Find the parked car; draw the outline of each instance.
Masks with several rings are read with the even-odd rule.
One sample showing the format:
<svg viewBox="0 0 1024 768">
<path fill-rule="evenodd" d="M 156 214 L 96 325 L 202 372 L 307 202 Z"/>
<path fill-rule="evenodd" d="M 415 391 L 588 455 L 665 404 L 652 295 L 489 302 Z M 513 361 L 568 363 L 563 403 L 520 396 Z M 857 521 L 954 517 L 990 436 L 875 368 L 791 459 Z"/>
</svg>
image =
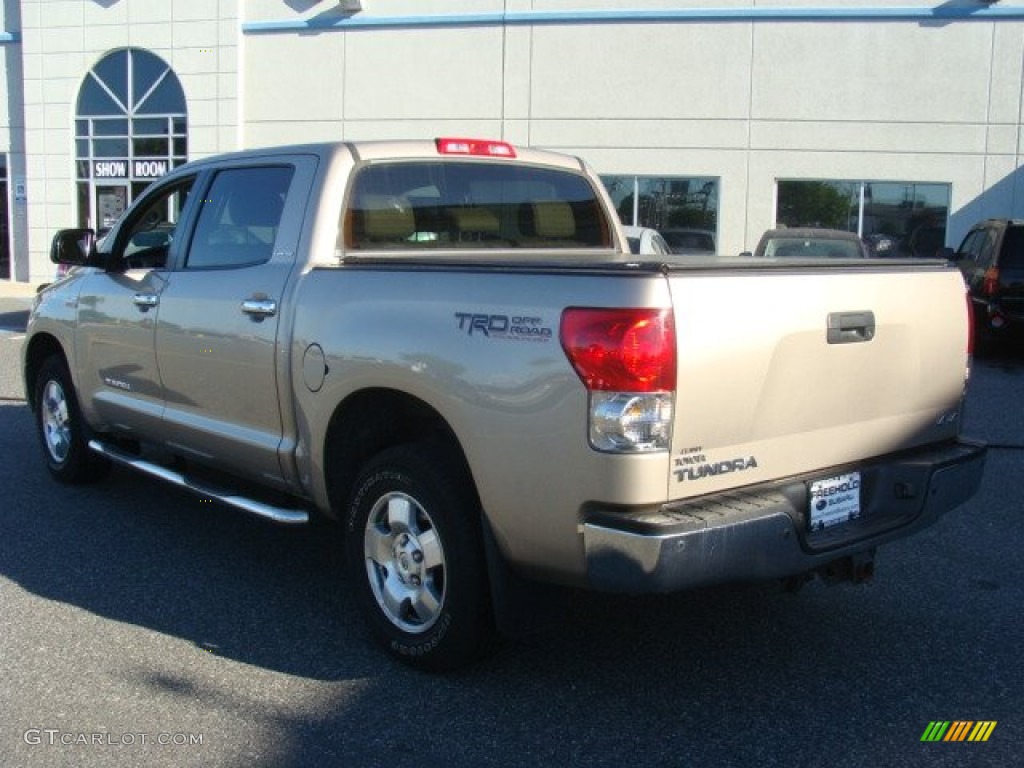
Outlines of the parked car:
<svg viewBox="0 0 1024 768">
<path fill-rule="evenodd" d="M 687 228 L 670 228 L 660 230 L 662 235 L 674 254 L 714 254 L 716 250 L 714 233 L 706 230 Z"/>
<path fill-rule="evenodd" d="M 875 257 L 895 257 L 899 256 L 899 243 L 897 238 L 891 235 L 880 233 L 876 233 L 865 238 L 870 253 Z"/>
<path fill-rule="evenodd" d="M 858 235 L 849 231 L 815 228 L 770 229 L 763 234 L 753 254 L 756 258 L 869 258 L 871 254 L 868 248 Z"/>
<path fill-rule="evenodd" d="M 917 258 L 940 258 L 945 245 L 946 229 L 945 224 L 937 224 L 927 223 L 914 228 L 907 238 L 907 255 Z"/>
<path fill-rule="evenodd" d="M 973 309 L 976 332 L 991 337 L 995 335 L 1004 336 L 1011 332 L 1024 329 L 1024 220 L 991 219 L 980 222 L 970 229 L 955 252 L 946 250 L 945 254 L 956 262 L 964 276 Z"/>
<path fill-rule="evenodd" d="M 648 228 L 631 226 L 624 226 L 623 230 L 632 254 L 645 255 L 670 255 L 672 251 L 662 235 L 656 230 Z"/>
</svg>

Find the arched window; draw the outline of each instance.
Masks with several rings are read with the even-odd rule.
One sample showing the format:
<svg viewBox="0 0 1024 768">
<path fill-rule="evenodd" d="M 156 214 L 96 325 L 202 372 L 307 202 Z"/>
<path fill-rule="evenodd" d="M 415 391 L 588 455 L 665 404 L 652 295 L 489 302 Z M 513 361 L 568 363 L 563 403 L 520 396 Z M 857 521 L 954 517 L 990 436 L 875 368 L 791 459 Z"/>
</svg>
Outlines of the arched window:
<svg viewBox="0 0 1024 768">
<path fill-rule="evenodd" d="M 85 77 L 79 91 L 75 123 L 79 216 L 80 224 L 102 230 L 109 228 L 133 199 L 153 181 L 187 160 L 187 108 L 181 84 L 169 65 L 151 52 L 134 48 L 114 50 L 102 58 Z"/>
</svg>

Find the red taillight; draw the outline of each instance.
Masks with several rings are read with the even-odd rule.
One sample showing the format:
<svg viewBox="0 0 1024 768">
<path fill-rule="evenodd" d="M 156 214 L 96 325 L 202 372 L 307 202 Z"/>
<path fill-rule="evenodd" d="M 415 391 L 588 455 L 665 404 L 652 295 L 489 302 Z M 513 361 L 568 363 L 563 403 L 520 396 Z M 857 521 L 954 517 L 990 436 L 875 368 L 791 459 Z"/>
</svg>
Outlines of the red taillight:
<svg viewBox="0 0 1024 768">
<path fill-rule="evenodd" d="M 451 154 L 511 158 L 516 158 L 515 149 L 508 142 L 463 138 L 437 138 L 435 141 L 439 154 Z"/>
<path fill-rule="evenodd" d="M 990 266 L 985 272 L 983 276 L 982 289 L 982 294 L 986 296 L 993 296 L 998 293 L 999 281 L 999 269 L 995 266 Z"/>
<path fill-rule="evenodd" d="M 563 312 L 560 331 L 561 344 L 572 365 L 588 390 L 643 393 L 674 391 L 676 384 L 676 351 L 674 323 L 671 310 L 653 309 L 620 309 L 570 308 Z"/>
</svg>

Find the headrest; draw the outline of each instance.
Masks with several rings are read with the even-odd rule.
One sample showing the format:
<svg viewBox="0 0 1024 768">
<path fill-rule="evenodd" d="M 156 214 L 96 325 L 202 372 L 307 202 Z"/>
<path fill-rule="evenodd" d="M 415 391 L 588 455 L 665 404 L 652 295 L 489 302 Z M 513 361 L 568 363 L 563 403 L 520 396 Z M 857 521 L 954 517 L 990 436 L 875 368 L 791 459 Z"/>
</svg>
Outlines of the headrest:
<svg viewBox="0 0 1024 768">
<path fill-rule="evenodd" d="M 571 207 L 565 201 L 542 201 L 529 204 L 532 215 L 534 233 L 539 237 L 546 238 L 570 238 L 575 236 L 576 230 L 575 220 Z"/>
<path fill-rule="evenodd" d="M 384 208 L 370 208 L 362 210 L 363 220 L 363 233 L 367 240 L 374 241 L 398 241 L 408 239 L 415 231 L 415 219 L 413 211 L 410 207 L 386 207 Z"/>
<path fill-rule="evenodd" d="M 485 208 L 454 208 L 449 211 L 455 230 L 459 233 L 466 232 L 488 234 L 496 234 L 499 230 L 499 221 L 497 217 L 492 211 Z"/>
</svg>

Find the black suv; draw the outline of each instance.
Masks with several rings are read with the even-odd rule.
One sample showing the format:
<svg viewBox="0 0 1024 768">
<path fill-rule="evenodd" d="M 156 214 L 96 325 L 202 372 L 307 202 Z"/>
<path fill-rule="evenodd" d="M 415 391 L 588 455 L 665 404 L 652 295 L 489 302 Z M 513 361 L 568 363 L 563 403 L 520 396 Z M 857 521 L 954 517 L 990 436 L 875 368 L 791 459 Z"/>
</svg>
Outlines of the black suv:
<svg viewBox="0 0 1024 768">
<path fill-rule="evenodd" d="M 1024 220 L 991 219 L 976 224 L 967 234 L 959 247 L 951 257 L 963 272 L 974 311 L 975 327 L 978 334 L 984 336 L 1002 336 L 1013 330 L 1024 331 Z"/>
</svg>

